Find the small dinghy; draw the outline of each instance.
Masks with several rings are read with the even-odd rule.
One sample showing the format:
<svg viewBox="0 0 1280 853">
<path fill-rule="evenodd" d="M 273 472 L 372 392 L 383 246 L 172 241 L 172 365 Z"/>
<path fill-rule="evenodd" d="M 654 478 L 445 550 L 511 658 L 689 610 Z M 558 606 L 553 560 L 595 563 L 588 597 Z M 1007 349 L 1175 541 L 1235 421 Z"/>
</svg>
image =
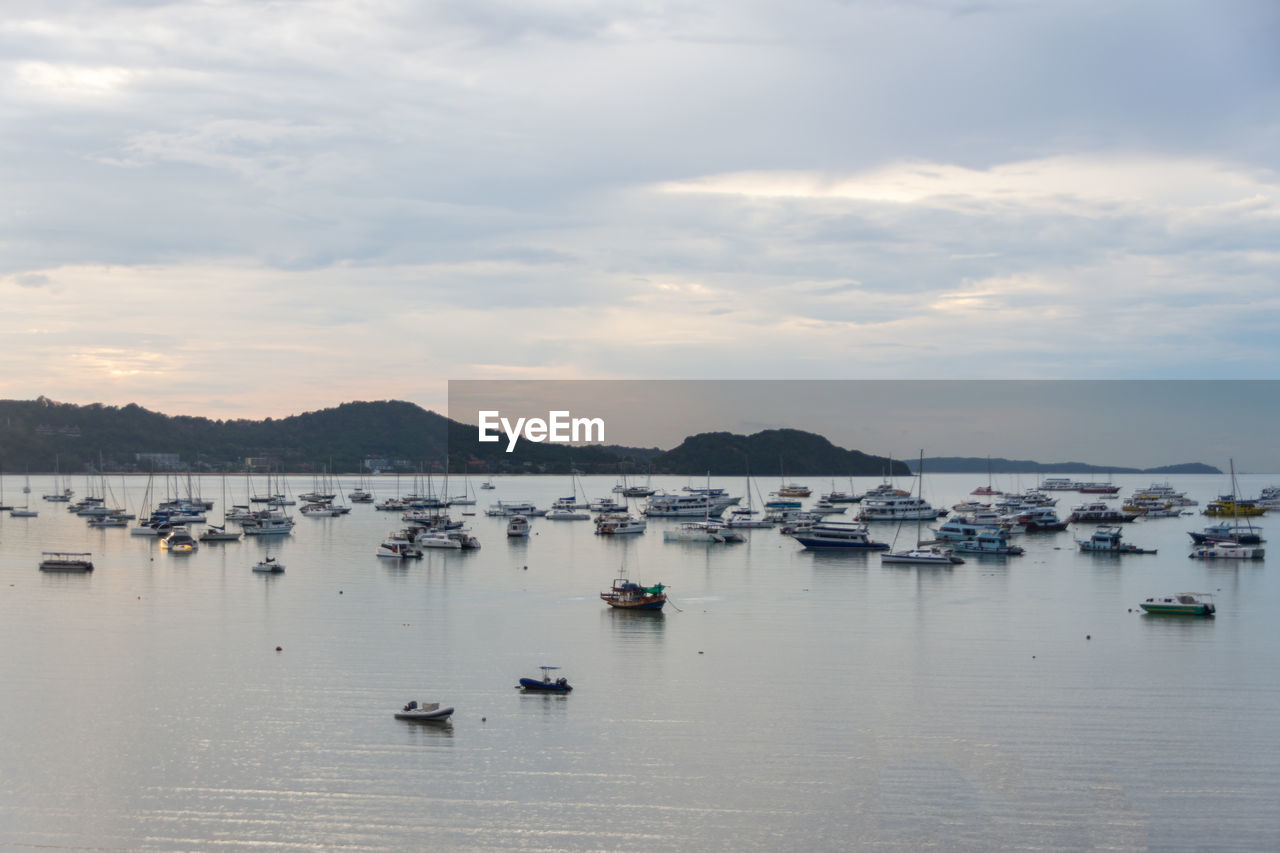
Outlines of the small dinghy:
<svg viewBox="0 0 1280 853">
<path fill-rule="evenodd" d="M 401 711 L 394 714 L 396 719 L 401 720 L 424 722 L 438 722 L 447 721 L 454 711 L 453 707 L 441 707 L 439 702 L 423 702 L 411 701 L 403 707 Z"/>
<path fill-rule="evenodd" d="M 543 674 L 540 679 L 528 678 L 520 678 L 517 687 L 528 692 L 566 693 L 572 691 L 572 687 L 564 677 L 553 678 L 552 673 L 560 668 L 557 666 L 541 666 Z"/>
</svg>

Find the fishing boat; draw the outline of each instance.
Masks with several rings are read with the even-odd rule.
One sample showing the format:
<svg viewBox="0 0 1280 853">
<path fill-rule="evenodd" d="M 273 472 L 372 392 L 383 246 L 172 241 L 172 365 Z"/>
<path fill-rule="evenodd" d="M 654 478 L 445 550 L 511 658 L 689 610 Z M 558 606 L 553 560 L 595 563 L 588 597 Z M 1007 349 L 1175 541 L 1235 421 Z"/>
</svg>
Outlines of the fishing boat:
<svg viewBox="0 0 1280 853">
<path fill-rule="evenodd" d="M 823 521 L 811 524 L 806 530 L 798 531 L 792 534 L 793 538 L 808 550 L 887 550 L 890 546 L 886 543 L 871 540 L 866 525 L 848 522 L 829 522 Z"/>
<path fill-rule="evenodd" d="M 565 677 L 553 677 L 553 672 L 561 668 L 557 666 L 541 666 L 542 674 L 541 679 L 527 678 L 520 678 L 517 687 L 528 692 L 566 693 L 574 690 Z"/>
<path fill-rule="evenodd" d="M 437 702 L 424 702 L 410 701 L 398 712 L 394 714 L 395 719 L 416 722 L 446 722 L 454 711 L 454 707 L 443 707 Z"/>
<path fill-rule="evenodd" d="M 1118 527 L 1102 526 L 1096 529 L 1088 540 L 1075 540 L 1081 551 L 1102 553 L 1125 554 L 1157 554 L 1157 549 L 1144 549 L 1138 546 L 1122 541 L 1122 529 Z"/>
<path fill-rule="evenodd" d="M 660 611 L 668 599 L 665 593 L 666 586 L 660 583 L 648 588 L 623 577 L 614 579 L 611 589 L 600 593 L 601 599 L 611 607 L 627 610 Z"/>
<path fill-rule="evenodd" d="M 1215 616 L 1216 608 L 1210 593 L 1178 593 L 1149 598 L 1140 603 L 1141 610 L 1149 614 L 1159 614 L 1205 616 Z"/>
<path fill-rule="evenodd" d="M 282 573 L 285 569 L 285 565 L 281 563 L 273 556 L 267 556 L 252 567 L 253 571 L 259 573 Z"/>
<path fill-rule="evenodd" d="M 528 518 L 523 515 L 514 515 L 509 518 L 506 532 L 508 537 L 516 538 L 527 537 L 530 535 L 530 524 Z"/>
<path fill-rule="evenodd" d="M 64 552 L 42 552 L 42 558 L 38 568 L 42 571 L 77 572 L 88 572 L 94 569 L 90 553 Z"/>
</svg>

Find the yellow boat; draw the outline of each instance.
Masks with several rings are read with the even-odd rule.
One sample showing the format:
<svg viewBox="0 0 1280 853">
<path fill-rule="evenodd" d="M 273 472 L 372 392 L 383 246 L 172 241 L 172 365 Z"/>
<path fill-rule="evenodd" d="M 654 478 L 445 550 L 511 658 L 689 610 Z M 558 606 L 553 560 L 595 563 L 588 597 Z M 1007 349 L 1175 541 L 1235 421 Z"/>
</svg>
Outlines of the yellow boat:
<svg viewBox="0 0 1280 853">
<path fill-rule="evenodd" d="M 1266 509 L 1251 501 L 1239 501 L 1233 500 L 1229 497 L 1223 497 L 1209 502 L 1203 514 L 1207 516 L 1230 517 L 1257 517 L 1266 514 Z"/>
</svg>

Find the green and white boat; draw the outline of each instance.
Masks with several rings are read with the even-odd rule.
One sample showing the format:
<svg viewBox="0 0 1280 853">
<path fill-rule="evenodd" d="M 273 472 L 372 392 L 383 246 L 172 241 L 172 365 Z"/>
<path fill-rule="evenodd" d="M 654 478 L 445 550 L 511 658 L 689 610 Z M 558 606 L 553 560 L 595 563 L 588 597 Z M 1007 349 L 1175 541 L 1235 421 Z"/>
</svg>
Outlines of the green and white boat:
<svg viewBox="0 0 1280 853">
<path fill-rule="evenodd" d="M 1148 598 L 1139 605 L 1148 614 L 1163 614 L 1205 616 L 1215 616 L 1216 608 L 1210 593 L 1188 593 L 1184 592 Z"/>
</svg>

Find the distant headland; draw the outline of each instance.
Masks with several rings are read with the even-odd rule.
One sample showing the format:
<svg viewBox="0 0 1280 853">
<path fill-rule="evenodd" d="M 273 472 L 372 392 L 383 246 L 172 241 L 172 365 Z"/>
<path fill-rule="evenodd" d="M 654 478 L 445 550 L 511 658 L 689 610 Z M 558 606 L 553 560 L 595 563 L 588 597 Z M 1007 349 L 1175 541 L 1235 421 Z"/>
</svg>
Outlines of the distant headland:
<svg viewBox="0 0 1280 853">
<path fill-rule="evenodd" d="M 839 447 L 821 435 L 797 429 L 773 429 L 745 435 L 716 431 L 689 436 L 674 448 L 522 443 L 510 454 L 501 443 L 478 443 L 477 429 L 405 401 L 352 402 L 284 418 L 218 420 L 187 416 L 169 416 L 137 406 L 76 405 L 41 397 L 30 401 L 0 400 L 0 470 L 10 473 L 113 471 L 132 472 L 162 471 L 231 472 L 249 469 L 294 473 L 419 472 L 568 474 L 571 470 L 585 474 L 759 476 L 908 476 L 917 465 L 916 460 L 894 460 Z M 1051 463 L 978 457 L 941 457 L 924 459 L 926 473 L 1076 473 L 1221 474 L 1218 468 L 1196 462 L 1145 469 L 1071 462 Z"/>
</svg>

